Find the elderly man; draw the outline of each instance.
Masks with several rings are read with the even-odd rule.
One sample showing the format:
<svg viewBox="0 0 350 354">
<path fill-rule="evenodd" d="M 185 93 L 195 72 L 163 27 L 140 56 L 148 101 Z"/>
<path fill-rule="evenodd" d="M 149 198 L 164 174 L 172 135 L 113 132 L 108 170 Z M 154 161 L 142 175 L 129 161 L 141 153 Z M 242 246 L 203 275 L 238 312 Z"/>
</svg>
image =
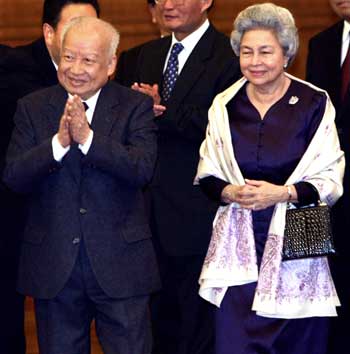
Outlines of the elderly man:
<svg viewBox="0 0 350 354">
<path fill-rule="evenodd" d="M 1 119 L 0 142 L 0 169 L 3 170 L 6 152 L 13 128 L 13 119 L 18 99 L 36 90 L 57 84 L 57 75 L 56 68 L 59 60 L 60 34 L 64 24 L 73 18 L 80 16 L 91 16 L 95 17 L 99 15 L 99 5 L 97 0 L 45 0 L 43 4 L 42 17 L 42 37 L 26 45 L 12 48 L 0 45 L 0 103 Z M 0 298 L 2 321 L 3 325 L 0 325 L 1 354 L 25 354 L 24 327 L 24 297 L 16 293 L 16 283 L 20 242 L 24 218 L 21 198 L 0 185 L 0 220 L 2 231 L 0 246 L 0 276 L 2 283 Z"/>
<path fill-rule="evenodd" d="M 350 88 L 349 84 L 350 78 L 350 0 L 330 0 L 330 5 L 341 20 L 332 26 L 319 33 L 310 40 L 306 74 L 307 80 L 320 87 L 327 90 L 336 109 L 336 123 L 342 148 L 345 153 L 346 165 L 344 180 L 344 193 L 333 209 L 335 241 L 338 253 L 336 257 L 332 260 L 331 267 L 335 282 L 342 306 L 339 311 L 339 317 L 333 320 L 330 341 L 329 353 L 345 354 L 349 352 L 348 345 L 348 336 L 347 325 L 350 319 L 350 288 L 348 277 L 350 270 L 349 252 L 350 246 L 348 235 L 350 224 L 348 213 L 350 206 L 350 192 L 349 188 L 350 168 Z"/>
<path fill-rule="evenodd" d="M 34 297 L 40 352 L 47 354 L 88 354 L 90 350 L 89 332 L 91 321 L 95 318 L 98 336 L 105 354 L 149 354 L 151 342 L 147 306 L 150 292 L 160 287 L 157 269 L 145 213 L 142 188 L 151 179 L 156 155 L 156 140 L 151 99 L 107 80 L 117 65 L 115 53 L 120 36 L 111 25 L 101 20 L 90 17 L 81 17 L 70 22 L 64 31 L 58 75 L 60 84 L 20 99 L 15 117 L 15 127 L 9 148 L 4 178 L 9 187 L 28 196 L 28 217 L 23 239 L 19 273 L 19 291 Z"/>
</svg>

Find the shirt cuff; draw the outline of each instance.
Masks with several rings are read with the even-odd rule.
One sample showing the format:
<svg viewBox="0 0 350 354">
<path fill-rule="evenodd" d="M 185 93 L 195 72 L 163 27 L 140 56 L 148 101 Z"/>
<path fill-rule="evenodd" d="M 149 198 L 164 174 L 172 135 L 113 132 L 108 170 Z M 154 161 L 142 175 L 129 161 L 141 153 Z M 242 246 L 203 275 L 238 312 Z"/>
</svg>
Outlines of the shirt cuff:
<svg viewBox="0 0 350 354">
<path fill-rule="evenodd" d="M 58 162 L 61 162 L 63 158 L 68 152 L 70 150 L 70 146 L 64 147 L 61 145 L 58 139 L 58 135 L 57 134 L 53 136 L 52 143 L 53 155 L 54 159 Z"/>
<path fill-rule="evenodd" d="M 84 155 L 87 155 L 89 150 L 92 143 L 94 133 L 91 129 L 89 135 L 89 136 L 84 144 L 79 144 L 78 147 Z"/>
</svg>

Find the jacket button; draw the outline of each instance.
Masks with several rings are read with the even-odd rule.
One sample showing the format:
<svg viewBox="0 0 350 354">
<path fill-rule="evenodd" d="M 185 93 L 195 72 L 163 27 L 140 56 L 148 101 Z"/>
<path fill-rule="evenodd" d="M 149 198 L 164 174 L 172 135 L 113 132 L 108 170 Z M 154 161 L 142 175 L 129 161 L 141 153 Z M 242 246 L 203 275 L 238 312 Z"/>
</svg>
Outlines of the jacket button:
<svg viewBox="0 0 350 354">
<path fill-rule="evenodd" d="M 83 215 L 87 213 L 87 210 L 84 208 L 80 208 L 80 210 L 79 210 L 81 215 Z"/>
<path fill-rule="evenodd" d="M 79 237 L 75 237 L 74 239 L 73 237 L 72 243 L 75 244 L 79 244 L 80 242 L 80 238 Z"/>
</svg>

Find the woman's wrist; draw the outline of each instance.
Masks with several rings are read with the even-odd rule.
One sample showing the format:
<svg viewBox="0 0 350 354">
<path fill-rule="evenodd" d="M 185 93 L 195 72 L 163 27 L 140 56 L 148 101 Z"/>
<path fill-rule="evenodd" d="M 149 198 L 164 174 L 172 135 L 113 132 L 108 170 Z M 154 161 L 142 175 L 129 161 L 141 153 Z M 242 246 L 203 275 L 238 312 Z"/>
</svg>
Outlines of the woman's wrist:
<svg viewBox="0 0 350 354">
<path fill-rule="evenodd" d="M 234 201 L 235 193 L 235 186 L 231 184 L 225 186 L 221 193 L 221 201 L 225 203 L 231 203 Z"/>
<path fill-rule="evenodd" d="M 284 202 L 297 202 L 298 198 L 297 199 L 297 194 L 296 189 L 294 185 L 285 185 L 284 188 Z"/>
</svg>

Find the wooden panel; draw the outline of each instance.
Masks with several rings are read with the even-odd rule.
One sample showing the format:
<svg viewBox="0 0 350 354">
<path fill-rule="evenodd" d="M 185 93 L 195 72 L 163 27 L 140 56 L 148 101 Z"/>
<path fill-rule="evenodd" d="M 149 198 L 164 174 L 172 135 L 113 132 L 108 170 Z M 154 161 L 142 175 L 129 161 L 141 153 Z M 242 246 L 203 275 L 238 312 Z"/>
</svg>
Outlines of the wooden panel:
<svg viewBox="0 0 350 354">
<path fill-rule="evenodd" d="M 101 8 L 101 17 L 111 22 L 117 27 L 121 34 L 120 51 L 151 39 L 156 38 L 158 34 L 156 28 L 152 25 L 147 8 L 146 0 L 100 0 Z M 1 0 L 0 15 L 0 42 L 12 45 L 27 43 L 40 35 L 41 31 L 41 10 L 43 1 L 27 0 Z M 307 45 L 309 38 L 338 20 L 332 12 L 327 0 L 281 0 L 274 3 L 289 8 L 294 16 L 299 29 L 300 41 L 300 50 L 290 72 L 304 78 L 305 59 L 307 54 Z M 254 3 L 266 2 L 262 0 L 253 1 L 245 0 L 215 0 L 215 5 L 210 14 L 210 18 L 218 29 L 229 35 L 232 29 L 233 20 L 241 10 Z"/>
</svg>

